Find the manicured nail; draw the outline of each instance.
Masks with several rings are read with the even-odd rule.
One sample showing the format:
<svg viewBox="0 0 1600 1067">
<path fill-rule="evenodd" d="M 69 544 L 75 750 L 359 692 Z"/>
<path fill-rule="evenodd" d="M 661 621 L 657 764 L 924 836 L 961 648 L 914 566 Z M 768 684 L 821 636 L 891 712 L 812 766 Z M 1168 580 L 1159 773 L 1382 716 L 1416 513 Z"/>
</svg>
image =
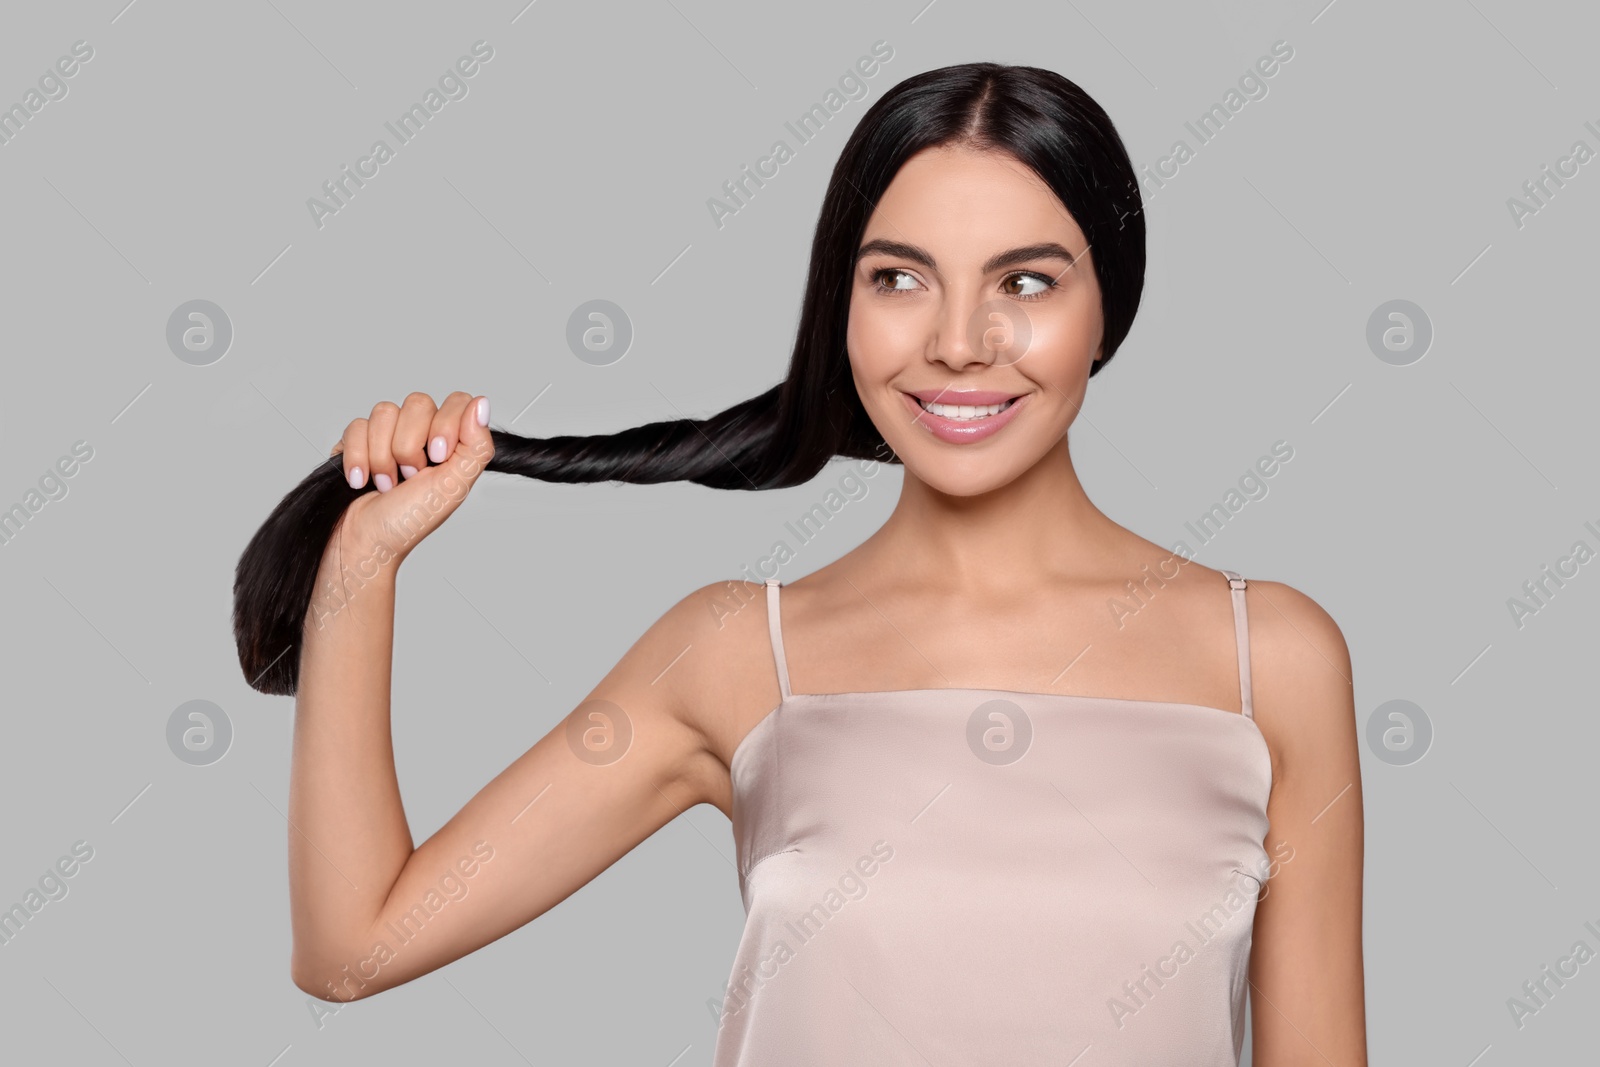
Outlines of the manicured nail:
<svg viewBox="0 0 1600 1067">
<path fill-rule="evenodd" d="M 393 483 L 389 476 L 383 473 L 374 474 L 374 484 L 380 493 L 385 493 L 393 487 Z"/>
<path fill-rule="evenodd" d="M 356 466 L 351 468 L 349 475 L 349 483 L 351 487 L 357 489 L 361 488 L 364 482 L 364 478 L 363 473 L 360 467 Z"/>
<path fill-rule="evenodd" d="M 410 478 L 416 474 L 416 468 L 403 464 L 401 464 L 399 468 L 402 478 Z"/>
<path fill-rule="evenodd" d="M 435 463 L 442 463 L 446 456 L 446 442 L 442 435 L 434 438 L 429 445 L 429 457 Z"/>
<path fill-rule="evenodd" d="M 480 426 L 487 426 L 489 419 L 489 403 L 486 396 L 480 398 L 477 403 L 477 411 L 476 415 L 477 421 Z"/>
</svg>

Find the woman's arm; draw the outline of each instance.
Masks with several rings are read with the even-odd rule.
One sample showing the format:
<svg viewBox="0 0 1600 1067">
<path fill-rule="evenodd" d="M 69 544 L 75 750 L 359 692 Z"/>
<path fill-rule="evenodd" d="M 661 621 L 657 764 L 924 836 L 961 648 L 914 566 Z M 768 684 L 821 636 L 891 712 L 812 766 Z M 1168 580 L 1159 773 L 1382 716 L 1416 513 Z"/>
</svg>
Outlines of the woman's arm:
<svg viewBox="0 0 1600 1067">
<path fill-rule="evenodd" d="M 552 908 L 678 814 L 726 791 L 726 771 L 695 724 L 687 699 L 697 675 L 684 671 L 682 682 L 661 673 L 708 624 L 703 595 L 691 594 L 654 624 L 571 714 L 492 780 L 427 841 L 415 849 L 400 798 L 390 734 L 390 685 L 396 569 L 403 553 L 376 567 L 359 563 L 388 555 L 372 546 L 386 537 L 392 551 L 401 514 L 414 503 L 426 513 L 429 479 L 489 440 L 460 394 L 453 394 L 435 416 L 428 399 L 420 433 L 393 434 L 393 456 L 349 443 L 366 431 L 353 425 L 345 440 L 347 468 L 360 465 L 368 478 L 399 464 L 427 465 L 401 438 L 423 436 L 459 419 L 459 431 L 446 433 L 450 460 L 411 476 L 385 493 L 359 497 L 376 505 L 350 519 L 324 555 L 302 654 L 291 771 L 289 870 L 294 945 L 290 970 L 297 987 L 326 1000 L 350 1000 L 371 995 L 440 967 L 510 932 Z M 440 712 L 470 724 L 480 695 L 469 679 L 459 686 L 460 701 Z M 341 565 L 360 574 L 363 584 L 345 599 L 321 595 L 342 571 Z M 461 467 L 458 499 L 431 515 L 430 531 L 458 504 L 478 471 Z M 393 423 L 370 434 L 387 454 Z M 373 421 L 395 420 L 398 410 L 375 414 Z"/>
<path fill-rule="evenodd" d="M 1363 807 L 1350 658 L 1342 633 L 1327 612 L 1302 593 L 1281 583 L 1251 580 L 1247 586 L 1255 716 L 1272 749 L 1274 783 L 1269 804 L 1268 854 L 1277 863 L 1258 903 L 1251 960 L 1253 1062 L 1260 1067 L 1367 1067 L 1362 941 Z"/>
</svg>

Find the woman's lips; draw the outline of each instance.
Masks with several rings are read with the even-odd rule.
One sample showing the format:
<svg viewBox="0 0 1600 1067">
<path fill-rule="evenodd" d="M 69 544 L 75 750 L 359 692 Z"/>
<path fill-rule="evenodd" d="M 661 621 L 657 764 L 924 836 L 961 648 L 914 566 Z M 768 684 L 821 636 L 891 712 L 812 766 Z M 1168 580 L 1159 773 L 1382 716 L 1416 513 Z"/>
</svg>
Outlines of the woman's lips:
<svg viewBox="0 0 1600 1067">
<path fill-rule="evenodd" d="M 948 443 L 966 444 L 992 436 L 1010 422 L 1028 401 L 1030 394 L 1019 395 L 985 391 L 960 392 L 933 390 L 901 394 L 904 402 L 916 422 L 937 438 Z M 1002 403 L 1015 396 L 1015 401 L 999 413 L 980 418 L 958 419 L 941 416 L 926 410 L 918 400 L 943 404 L 982 406 Z"/>
</svg>

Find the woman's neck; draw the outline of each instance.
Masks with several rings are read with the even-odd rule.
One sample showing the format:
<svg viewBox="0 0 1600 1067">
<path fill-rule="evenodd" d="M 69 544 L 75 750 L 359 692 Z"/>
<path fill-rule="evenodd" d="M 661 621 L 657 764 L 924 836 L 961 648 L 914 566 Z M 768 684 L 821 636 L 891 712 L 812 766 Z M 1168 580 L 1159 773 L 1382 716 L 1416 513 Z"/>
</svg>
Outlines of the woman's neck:
<svg viewBox="0 0 1600 1067">
<path fill-rule="evenodd" d="M 907 581 L 927 582 L 974 593 L 1025 589 L 1046 574 L 1091 577 L 1102 572 L 1111 559 L 1127 549 L 1128 534 L 1090 501 L 1074 470 L 1066 439 L 1032 468 L 1003 487 L 978 496 L 954 496 L 940 492 L 907 471 L 897 505 L 886 523 L 857 550 L 858 559 L 876 572 Z"/>
</svg>

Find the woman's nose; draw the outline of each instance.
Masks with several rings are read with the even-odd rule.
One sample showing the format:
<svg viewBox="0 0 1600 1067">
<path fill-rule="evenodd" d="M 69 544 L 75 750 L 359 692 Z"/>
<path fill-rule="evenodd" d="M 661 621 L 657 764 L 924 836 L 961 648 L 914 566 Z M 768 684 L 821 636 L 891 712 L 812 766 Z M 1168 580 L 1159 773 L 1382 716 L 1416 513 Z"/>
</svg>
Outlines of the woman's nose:
<svg viewBox="0 0 1600 1067">
<path fill-rule="evenodd" d="M 1008 364 L 1016 361 L 1025 349 L 1032 332 L 1025 311 L 1014 303 L 997 299 L 953 301 L 946 305 L 940 320 L 934 356 L 956 370 L 974 363 L 989 364 Z"/>
</svg>

